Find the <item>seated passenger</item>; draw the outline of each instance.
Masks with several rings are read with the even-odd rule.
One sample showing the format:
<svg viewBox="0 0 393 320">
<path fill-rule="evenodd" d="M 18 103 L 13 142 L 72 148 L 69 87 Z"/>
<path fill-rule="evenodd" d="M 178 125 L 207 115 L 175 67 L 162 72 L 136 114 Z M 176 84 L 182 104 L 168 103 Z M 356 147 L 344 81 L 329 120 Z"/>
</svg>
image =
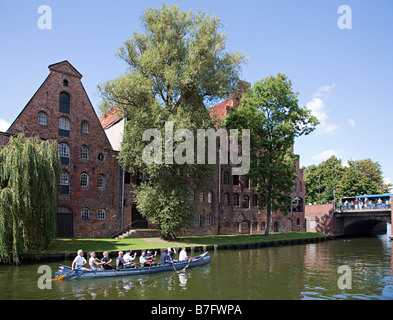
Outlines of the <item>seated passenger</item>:
<svg viewBox="0 0 393 320">
<path fill-rule="evenodd" d="M 168 249 L 164 249 L 163 253 L 161 255 L 161 264 L 164 265 L 168 263 L 172 263 L 172 260 L 169 254 L 168 253 Z"/>
<path fill-rule="evenodd" d="M 108 252 L 103 252 L 103 258 L 101 260 L 102 264 L 103 262 L 102 266 L 105 270 L 109 270 L 113 269 L 113 266 L 109 264 L 112 260 L 111 258 L 108 262 Z"/>
<path fill-rule="evenodd" d="M 105 270 L 100 266 L 104 263 L 99 263 L 97 260 L 95 252 L 91 252 L 90 254 L 89 265 L 91 270 L 96 271 L 100 271 Z"/>
<path fill-rule="evenodd" d="M 146 265 L 144 264 L 150 265 L 151 261 L 147 259 L 146 255 L 146 251 L 142 251 L 139 261 L 141 265 Z"/>
<path fill-rule="evenodd" d="M 125 260 L 127 264 L 131 264 L 131 262 L 133 262 L 135 260 L 136 254 L 135 252 L 133 256 L 131 256 L 131 254 L 132 250 L 127 250 L 125 255 L 124 256 L 124 260 Z"/>
<path fill-rule="evenodd" d="M 116 259 L 116 267 L 121 269 L 122 268 L 128 263 L 124 260 L 123 255 L 124 253 L 121 251 L 118 252 L 118 257 Z"/>
</svg>

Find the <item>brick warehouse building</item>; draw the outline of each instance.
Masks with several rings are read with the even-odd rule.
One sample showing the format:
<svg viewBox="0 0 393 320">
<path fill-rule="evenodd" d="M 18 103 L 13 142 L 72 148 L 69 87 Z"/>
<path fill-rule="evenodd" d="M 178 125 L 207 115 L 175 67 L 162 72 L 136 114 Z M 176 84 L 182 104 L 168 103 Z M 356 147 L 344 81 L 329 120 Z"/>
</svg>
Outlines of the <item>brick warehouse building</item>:
<svg viewBox="0 0 393 320">
<path fill-rule="evenodd" d="M 104 238 L 134 228 L 155 227 L 140 215 L 133 203 L 132 184 L 137 184 L 141 181 L 138 176 L 133 176 L 123 171 L 116 159 L 121 143 L 122 133 L 124 129 L 124 119 L 113 111 L 98 119 L 81 81 L 82 76 L 67 60 L 49 66 L 50 72 L 48 76 L 9 128 L 6 133 L 0 133 L 0 145 L 6 145 L 10 136 L 23 133 L 27 136 L 38 136 L 45 140 L 57 140 L 59 144 L 62 169 L 60 180 L 60 195 L 57 206 L 58 237 L 93 238 Z M 194 201 L 199 202 L 199 208 L 193 219 L 192 224 L 183 234 L 187 235 L 258 233 L 265 232 L 266 212 L 257 208 L 257 195 L 250 190 L 251 182 L 244 176 L 231 176 L 231 165 L 222 165 L 211 185 L 205 190 L 191 189 Z M 271 226 L 273 231 L 304 231 L 304 215 L 305 185 L 303 181 L 303 173 L 297 160 L 294 166 L 298 177 L 292 193 L 293 205 L 288 215 L 277 213 L 272 214 Z M 240 81 L 239 89 L 232 97 L 209 110 L 213 117 L 225 117 L 233 106 L 238 108 L 246 83 Z"/>
</svg>

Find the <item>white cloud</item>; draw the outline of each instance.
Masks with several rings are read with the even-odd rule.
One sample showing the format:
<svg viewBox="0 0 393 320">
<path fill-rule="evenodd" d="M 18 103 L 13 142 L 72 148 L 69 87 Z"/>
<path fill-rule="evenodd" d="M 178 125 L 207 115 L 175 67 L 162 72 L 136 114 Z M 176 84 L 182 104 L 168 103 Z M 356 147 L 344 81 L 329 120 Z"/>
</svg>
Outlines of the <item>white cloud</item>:
<svg viewBox="0 0 393 320">
<path fill-rule="evenodd" d="M 354 122 L 356 121 L 350 118 L 348 120 L 349 124 L 353 127 L 355 127 L 356 123 Z"/>
<path fill-rule="evenodd" d="M 325 150 L 327 151 L 322 151 L 322 152 L 312 157 L 314 160 L 323 161 L 327 160 L 328 159 L 332 156 L 334 156 L 338 157 L 338 152 L 333 150 Z"/>
<path fill-rule="evenodd" d="M 318 90 L 313 96 L 312 100 L 309 101 L 306 105 L 307 108 L 311 110 L 312 115 L 313 115 L 319 119 L 320 123 L 317 127 L 316 132 L 320 134 L 326 134 L 334 132 L 338 127 L 338 125 L 329 123 L 328 120 L 328 114 L 326 109 L 326 105 L 322 98 L 326 97 L 331 89 L 335 87 L 335 83 L 331 85 L 325 85 L 321 86 Z"/>
<path fill-rule="evenodd" d="M 0 131 L 4 132 L 8 130 L 8 129 L 11 124 L 12 123 L 7 122 L 7 121 L 0 118 Z"/>
</svg>

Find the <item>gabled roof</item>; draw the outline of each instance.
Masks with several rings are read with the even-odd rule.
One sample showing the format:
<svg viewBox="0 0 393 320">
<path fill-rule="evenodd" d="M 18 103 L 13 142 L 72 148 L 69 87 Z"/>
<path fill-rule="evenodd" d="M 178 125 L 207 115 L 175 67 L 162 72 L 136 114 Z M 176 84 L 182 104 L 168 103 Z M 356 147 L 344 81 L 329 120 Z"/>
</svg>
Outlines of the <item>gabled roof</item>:
<svg viewBox="0 0 393 320">
<path fill-rule="evenodd" d="M 229 114 L 229 110 L 233 107 L 233 99 L 231 98 L 220 103 L 209 109 L 208 110 L 209 113 L 211 118 L 212 118 L 214 122 L 216 120 L 220 121 L 224 121 L 226 116 Z"/>
<path fill-rule="evenodd" d="M 49 65 L 48 67 L 50 71 L 56 72 L 64 74 L 71 76 L 76 77 L 80 80 L 83 76 L 66 60 L 64 60 L 64 61 Z"/>
<path fill-rule="evenodd" d="M 123 118 L 121 113 L 118 109 L 114 107 L 105 114 L 100 116 L 99 119 L 100 122 L 102 127 L 105 129 L 109 128 L 111 126 L 119 121 Z"/>
</svg>

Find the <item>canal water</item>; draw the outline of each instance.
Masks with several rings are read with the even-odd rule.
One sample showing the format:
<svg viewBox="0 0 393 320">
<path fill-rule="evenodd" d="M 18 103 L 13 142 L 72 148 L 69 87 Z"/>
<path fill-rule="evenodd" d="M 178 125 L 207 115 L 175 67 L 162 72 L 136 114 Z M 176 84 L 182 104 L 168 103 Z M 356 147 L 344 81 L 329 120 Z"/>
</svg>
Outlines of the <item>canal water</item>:
<svg viewBox="0 0 393 320">
<path fill-rule="evenodd" d="M 388 237 L 342 239 L 309 244 L 238 250 L 211 251 L 212 261 L 211 265 L 186 270 L 186 272 L 169 272 L 158 274 L 89 280 L 50 282 L 51 289 L 39 289 L 38 280 L 43 274 L 37 272 L 40 265 L 8 266 L 0 265 L 0 299 L 21 299 L 60 300 L 64 299 L 103 300 L 119 299 L 132 300 L 144 299 L 149 300 L 222 300 L 239 299 L 243 300 L 286 299 L 292 300 L 313 299 L 327 299 L 331 300 L 344 299 L 393 299 L 393 277 L 392 244 Z M 48 263 L 53 275 L 59 263 Z"/>
</svg>

